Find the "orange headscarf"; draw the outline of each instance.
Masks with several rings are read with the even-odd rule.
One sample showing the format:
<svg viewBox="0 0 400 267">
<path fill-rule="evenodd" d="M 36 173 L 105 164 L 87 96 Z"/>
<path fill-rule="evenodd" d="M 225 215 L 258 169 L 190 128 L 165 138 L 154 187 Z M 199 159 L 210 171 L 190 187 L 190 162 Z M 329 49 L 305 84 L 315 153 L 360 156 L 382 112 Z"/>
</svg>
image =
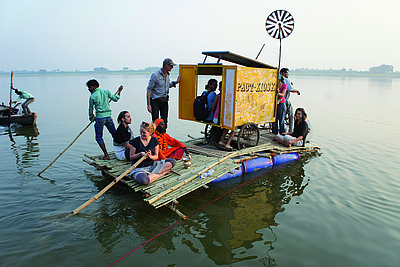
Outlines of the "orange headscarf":
<svg viewBox="0 0 400 267">
<path fill-rule="evenodd" d="M 160 119 L 156 119 L 154 122 L 155 126 L 158 127 L 158 125 L 162 122 L 164 122 L 163 119 L 159 118 Z"/>
</svg>

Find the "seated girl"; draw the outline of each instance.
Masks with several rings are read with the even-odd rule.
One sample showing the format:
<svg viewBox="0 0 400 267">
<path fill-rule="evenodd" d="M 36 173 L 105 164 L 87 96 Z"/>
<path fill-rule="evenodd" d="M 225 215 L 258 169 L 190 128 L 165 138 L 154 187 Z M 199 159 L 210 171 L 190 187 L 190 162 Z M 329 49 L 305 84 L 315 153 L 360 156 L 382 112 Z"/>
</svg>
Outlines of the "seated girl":
<svg viewBox="0 0 400 267">
<path fill-rule="evenodd" d="M 152 136 L 155 130 L 155 125 L 152 123 L 142 122 L 140 129 L 140 136 L 135 138 L 131 143 L 133 151 L 131 158 L 133 159 L 132 164 L 134 164 L 143 156 L 148 155 L 148 157 L 143 161 L 134 169 L 130 173 L 130 177 L 134 179 L 141 184 L 147 185 L 161 177 L 169 173 L 171 168 L 175 166 L 177 160 L 173 159 L 169 159 L 158 161 L 159 145 L 157 138 Z"/>
<path fill-rule="evenodd" d="M 303 146 L 304 139 L 306 134 L 308 130 L 308 125 L 306 121 L 307 115 L 304 109 L 302 108 L 297 108 L 295 114 L 294 130 L 292 133 L 284 134 L 279 134 L 274 137 L 274 140 L 289 147 L 291 147 L 291 145 L 298 146 Z"/>
<path fill-rule="evenodd" d="M 121 111 L 117 119 L 119 125 L 116 131 L 113 136 L 114 144 L 114 151 L 116 156 L 118 160 L 131 160 L 130 154 L 131 155 L 132 153 L 132 145 L 129 144 L 130 141 L 133 140 L 133 133 L 130 127 L 129 128 L 129 124 L 131 124 L 131 117 L 128 111 Z"/>
</svg>

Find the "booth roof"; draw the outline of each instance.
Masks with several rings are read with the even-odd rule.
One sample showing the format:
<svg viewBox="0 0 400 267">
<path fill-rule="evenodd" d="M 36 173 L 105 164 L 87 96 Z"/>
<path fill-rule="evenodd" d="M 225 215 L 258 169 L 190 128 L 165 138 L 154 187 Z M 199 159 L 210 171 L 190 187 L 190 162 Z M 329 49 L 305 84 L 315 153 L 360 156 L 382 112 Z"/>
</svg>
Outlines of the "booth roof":
<svg viewBox="0 0 400 267">
<path fill-rule="evenodd" d="M 236 54 L 229 51 L 204 51 L 206 52 L 202 52 L 202 54 L 206 55 L 206 59 L 205 57 L 203 64 L 208 64 L 206 63 L 205 63 L 207 56 L 211 56 L 218 59 L 217 64 L 220 64 L 221 59 L 229 62 L 241 65 L 248 67 L 261 68 L 276 69 L 276 67 L 255 60 Z"/>
</svg>

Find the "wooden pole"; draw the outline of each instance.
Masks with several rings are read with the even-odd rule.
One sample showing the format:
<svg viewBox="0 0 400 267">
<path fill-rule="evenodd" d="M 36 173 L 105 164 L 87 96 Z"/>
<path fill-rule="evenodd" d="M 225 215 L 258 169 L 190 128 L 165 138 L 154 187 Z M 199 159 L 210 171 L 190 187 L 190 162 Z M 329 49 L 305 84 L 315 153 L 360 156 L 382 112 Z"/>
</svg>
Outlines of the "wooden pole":
<svg viewBox="0 0 400 267">
<path fill-rule="evenodd" d="M 193 176 L 170 188 L 170 189 L 163 192 L 159 194 L 153 198 L 149 200 L 148 201 L 149 205 L 153 203 L 164 196 L 180 187 L 185 184 L 198 177 L 203 173 L 211 169 L 217 165 L 228 159 L 238 155 L 238 152 L 234 152 L 230 154 L 229 154 L 223 158 L 214 163 L 210 166 Z"/>
<path fill-rule="evenodd" d="M 38 173 L 38 177 L 39 176 L 53 164 L 68 148 L 72 146 L 77 139 L 81 136 L 94 121 L 91 121 L 78 135 L 70 144 L 67 148 L 62 151 L 49 165 L 40 172 Z M 115 94 L 114 95 L 118 94 L 119 91 L 120 93 L 120 87 Z M 109 104 L 111 101 L 110 99 Z"/>
<path fill-rule="evenodd" d="M 10 93 L 10 97 L 9 108 L 10 106 L 9 115 L 9 123 L 8 123 L 10 126 L 11 122 L 12 106 L 12 99 L 13 83 L 13 72 L 11 72 L 11 78 Z"/>
<path fill-rule="evenodd" d="M 71 214 L 75 214 L 77 213 L 97 199 L 103 194 L 107 191 L 120 180 L 124 177 L 131 171 L 134 169 L 143 161 L 148 157 L 148 155 L 147 153 L 144 157 L 143 155 L 141 159 L 140 159 L 133 165 L 123 173 L 115 179 L 107 186 L 97 194 L 78 208 L 71 212 Z"/>
</svg>

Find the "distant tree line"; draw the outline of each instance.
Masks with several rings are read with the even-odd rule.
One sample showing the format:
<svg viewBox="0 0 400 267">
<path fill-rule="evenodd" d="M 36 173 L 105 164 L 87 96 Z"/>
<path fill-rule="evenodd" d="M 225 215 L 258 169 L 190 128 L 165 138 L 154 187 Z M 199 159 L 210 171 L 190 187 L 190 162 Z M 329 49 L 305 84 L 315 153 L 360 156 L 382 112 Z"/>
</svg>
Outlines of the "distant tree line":
<svg viewBox="0 0 400 267">
<path fill-rule="evenodd" d="M 394 71 L 394 66 L 392 65 L 388 65 L 382 64 L 382 65 L 375 67 L 368 68 L 370 69 L 368 70 L 372 73 L 393 73 Z"/>
<path fill-rule="evenodd" d="M 350 74 L 354 73 L 369 74 L 394 74 L 392 73 L 400 74 L 400 72 L 394 72 L 394 65 L 389 65 L 383 64 L 379 66 L 370 67 L 368 71 L 359 71 L 351 69 L 341 68 L 343 69 L 314 69 L 306 68 L 294 69 L 290 71 L 297 73 L 325 73 L 339 74 L 343 73 Z M 144 69 L 134 70 L 128 68 L 130 67 L 123 67 L 122 70 L 110 70 L 104 67 L 96 67 L 91 71 L 82 71 L 78 70 L 72 71 L 60 71 L 60 69 L 49 71 L 42 69 L 35 71 L 20 70 L 12 71 L 16 74 L 36 74 L 68 73 L 76 72 L 85 73 L 93 73 L 91 72 L 100 73 L 105 73 L 109 72 L 114 73 L 122 72 L 127 73 L 152 73 L 158 70 L 161 67 L 148 67 Z M 9 72 L 0 71 L 0 74 L 9 74 Z M 179 68 L 175 68 L 172 72 L 177 72 Z"/>
<path fill-rule="evenodd" d="M 391 65 L 382 64 L 382 65 L 374 67 L 370 67 L 368 71 L 359 71 L 351 69 L 341 68 L 343 69 L 331 69 L 333 68 L 327 69 L 312 69 L 306 68 L 294 69 L 293 72 L 299 72 L 297 73 L 306 72 L 331 73 L 361 73 L 382 74 L 388 74 L 395 73 L 394 71 L 394 67 L 395 66 Z"/>
</svg>

